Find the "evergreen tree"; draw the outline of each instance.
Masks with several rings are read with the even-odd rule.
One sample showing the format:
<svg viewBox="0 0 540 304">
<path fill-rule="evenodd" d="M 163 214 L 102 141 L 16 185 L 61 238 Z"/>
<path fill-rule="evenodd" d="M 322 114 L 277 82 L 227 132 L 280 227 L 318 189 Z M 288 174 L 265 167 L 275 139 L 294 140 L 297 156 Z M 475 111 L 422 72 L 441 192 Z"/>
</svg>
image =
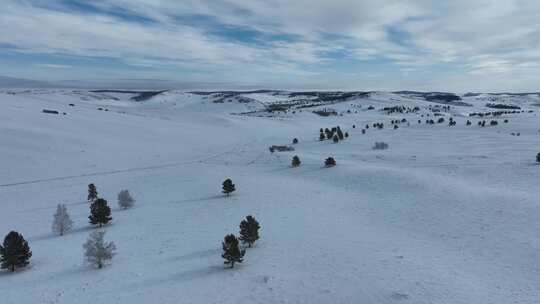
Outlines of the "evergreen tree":
<svg viewBox="0 0 540 304">
<path fill-rule="evenodd" d="M 223 182 L 222 186 L 223 190 L 222 192 L 228 196 L 233 192 L 237 189 L 235 189 L 235 184 L 233 184 L 231 179 L 227 179 Z"/>
<path fill-rule="evenodd" d="M 111 220 L 112 220 L 111 214 L 111 210 L 107 203 L 108 202 L 104 199 L 99 198 L 94 201 L 90 207 L 90 211 L 91 213 L 89 217 L 90 223 L 94 225 L 98 224 L 100 228 L 101 227 L 105 224 L 106 224 Z"/>
<path fill-rule="evenodd" d="M 253 243 L 255 243 L 259 238 L 258 229 L 259 231 L 260 226 L 258 222 L 253 216 L 249 215 L 248 215 L 245 220 L 241 221 L 240 226 L 240 236 L 239 238 L 244 244 L 247 243 L 249 248 L 250 247 L 251 247 Z"/>
<path fill-rule="evenodd" d="M 292 142 L 294 144 L 298 144 L 298 139 L 296 138 L 294 138 Z"/>
<path fill-rule="evenodd" d="M 344 139 L 344 135 L 340 128 L 337 128 L 337 132 L 336 130 L 337 135 L 339 138 L 339 140 L 343 140 Z"/>
<path fill-rule="evenodd" d="M 23 267 L 27 266 L 32 255 L 32 252 L 31 252 L 27 242 L 22 235 L 15 231 L 11 231 L 5 238 L 2 246 L 0 246 L 0 267 L 3 269 L 10 269 L 10 271 L 14 272 L 16 267 Z"/>
<path fill-rule="evenodd" d="M 121 208 L 125 209 L 133 207 L 135 200 L 131 195 L 128 190 L 121 190 L 118 194 L 118 204 Z"/>
<path fill-rule="evenodd" d="M 98 194 L 96 186 L 92 183 L 88 185 L 88 195 L 87 200 L 90 202 L 92 202 L 98 198 Z"/>
<path fill-rule="evenodd" d="M 58 204 L 57 207 L 56 213 L 54 214 L 54 218 L 52 226 L 52 232 L 61 236 L 65 234 L 67 232 L 71 230 L 73 223 L 68 214 L 66 206 L 63 204 Z"/>
<path fill-rule="evenodd" d="M 348 138 L 349 136 L 348 132 L 344 132 L 346 133 L 344 134 L 345 138 Z"/>
<path fill-rule="evenodd" d="M 292 167 L 299 167 L 301 163 L 301 162 L 298 156 L 296 154 L 292 159 Z"/>
<path fill-rule="evenodd" d="M 238 262 L 239 263 L 243 263 L 243 257 L 245 253 L 245 250 L 240 250 L 239 246 L 239 242 L 237 238 L 232 234 L 228 234 L 230 235 L 225 236 L 224 240 L 222 243 L 223 252 L 222 256 L 225 260 L 224 264 L 230 264 L 233 269 L 234 267 L 234 263 Z"/>
<path fill-rule="evenodd" d="M 106 262 L 111 260 L 116 253 L 116 245 L 112 242 L 105 242 L 103 239 L 106 231 L 95 231 L 90 234 L 87 242 L 83 245 L 85 258 L 88 263 L 93 266 L 98 268 L 102 268 Z"/>
<path fill-rule="evenodd" d="M 540 162 L 540 153 L 538 153 L 536 157 L 536 161 L 539 162 Z"/>
<path fill-rule="evenodd" d="M 321 132 L 319 138 L 320 141 L 324 141 L 326 138 L 323 132 Z"/>
<path fill-rule="evenodd" d="M 325 160 L 325 166 L 327 167 L 331 167 L 336 165 L 336 162 L 334 158 L 332 157 L 330 157 Z"/>
<path fill-rule="evenodd" d="M 335 136 L 334 134 L 333 141 L 334 143 L 338 143 L 339 142 L 339 138 L 337 134 Z"/>
</svg>

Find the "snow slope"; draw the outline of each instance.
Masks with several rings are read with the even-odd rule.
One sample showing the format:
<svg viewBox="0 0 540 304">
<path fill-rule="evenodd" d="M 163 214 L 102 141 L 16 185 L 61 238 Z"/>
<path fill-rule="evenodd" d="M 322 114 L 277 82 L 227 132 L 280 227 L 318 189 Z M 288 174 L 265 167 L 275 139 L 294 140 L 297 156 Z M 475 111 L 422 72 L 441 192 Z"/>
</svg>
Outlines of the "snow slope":
<svg viewBox="0 0 540 304">
<path fill-rule="evenodd" d="M 540 98 L 533 96 L 487 96 L 523 107 L 524 113 L 502 115 L 497 126 L 479 127 L 469 113 L 496 111 L 485 107 L 487 95 L 463 97 L 473 107 L 454 107 L 442 114 L 447 122 L 428 126 L 424 122 L 437 104 L 401 94 L 373 92 L 369 97 L 263 116 L 230 114 L 264 110 L 268 104 L 294 102 L 283 93 L 258 92 L 239 95 L 256 100 L 246 103 L 234 99 L 215 104 L 215 96 L 169 91 L 142 102 L 131 101 L 132 95 L 116 94 L 108 96 L 80 90 L 1 90 L 0 95 L 0 203 L 0 232 L 2 236 L 13 230 L 22 232 L 34 253 L 29 268 L 14 273 L 0 272 L 1 303 L 403 303 L 540 303 L 540 189 L 538 185 L 540 166 L 533 161 L 540 148 L 540 121 L 536 112 Z M 119 251 L 111 265 L 99 271 L 84 265 L 82 245 L 92 230 L 87 219 L 86 186 L 91 182 L 97 185 L 99 194 L 113 207 L 113 223 L 106 227 L 106 239 L 114 241 Z M 232 269 L 225 269 L 221 257 L 221 242 L 225 234 L 238 232 L 239 222 L 250 213 L 261 222 L 261 239 L 246 253 L 245 262 Z M 65 203 L 74 222 L 74 231 L 63 237 L 54 236 L 49 230 L 57 203 Z M 318 140 L 319 129 L 338 125 L 351 136 L 339 144 Z M 127 187 L 137 201 L 134 209 L 122 211 L 116 206 L 116 194 Z M 378 109 L 390 105 L 419 106 L 419 113 L 388 115 Z M 300 141 L 295 151 L 270 154 L 268 145 L 289 143 L 295 137 Z M 220 194 L 221 181 L 231 176 L 238 189 L 230 198 Z M 310 111 L 330 106 L 343 116 L 320 117 Z M 368 129 L 365 135 L 360 132 L 364 125 L 384 121 L 384 130 Z M 334 155 L 338 166 L 323 169 L 323 159 Z M 371 150 L 374 141 L 385 141 L 391 147 L 387 150 Z M 299 155 L 303 166 L 294 169 L 289 166 L 292 155 Z M 390 119 L 408 119 L 395 130 L 390 127 Z M 43 114 L 42 109 L 59 110 L 67 115 Z M 458 123 L 454 128 L 446 125 L 451 114 Z M 474 123 L 465 127 L 467 118 Z"/>
</svg>

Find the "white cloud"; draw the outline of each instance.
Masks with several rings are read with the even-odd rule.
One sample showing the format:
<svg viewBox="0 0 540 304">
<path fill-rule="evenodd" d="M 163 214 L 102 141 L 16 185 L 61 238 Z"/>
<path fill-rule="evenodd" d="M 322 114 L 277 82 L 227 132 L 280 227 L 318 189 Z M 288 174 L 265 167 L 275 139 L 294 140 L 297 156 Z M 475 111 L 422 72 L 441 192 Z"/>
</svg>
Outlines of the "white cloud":
<svg viewBox="0 0 540 304">
<path fill-rule="evenodd" d="M 196 71 L 202 77 L 229 77 L 230 81 L 292 79 L 299 83 L 320 76 L 316 81 L 348 74 L 338 68 L 331 70 L 327 66 L 341 60 L 380 61 L 379 65 L 390 64 L 414 78 L 417 72 L 430 71 L 433 84 L 439 79 L 454 79 L 448 75 L 457 72 L 469 75 L 483 75 L 488 81 L 492 73 L 519 73 L 520 78 L 530 84 L 538 72 L 540 57 L 540 25 L 537 21 L 540 3 L 532 0 L 465 0 L 443 1 L 421 0 L 300 0 L 296 1 L 274 0 L 98 0 L 91 3 L 102 10 L 121 11 L 154 20 L 150 23 L 129 22 L 113 15 L 95 14 L 87 12 L 40 8 L 32 1 L 6 0 L 0 13 L 0 43 L 14 45 L 22 52 L 115 58 L 133 66 L 159 68 L 164 66 Z M 179 16 L 204 16 L 223 24 L 256 31 L 270 35 L 286 35 L 295 39 L 261 41 L 261 43 L 245 43 L 210 34 L 204 26 L 177 21 Z M 389 85 L 401 84 L 400 79 L 388 77 Z M 365 77 L 380 73 L 373 69 L 365 72 Z M 339 52 L 343 58 L 332 58 L 333 52 Z M 436 70 L 441 64 L 448 70 Z M 350 78 L 352 86 L 357 79 Z M 348 81 L 339 77 L 339 82 Z"/>
</svg>

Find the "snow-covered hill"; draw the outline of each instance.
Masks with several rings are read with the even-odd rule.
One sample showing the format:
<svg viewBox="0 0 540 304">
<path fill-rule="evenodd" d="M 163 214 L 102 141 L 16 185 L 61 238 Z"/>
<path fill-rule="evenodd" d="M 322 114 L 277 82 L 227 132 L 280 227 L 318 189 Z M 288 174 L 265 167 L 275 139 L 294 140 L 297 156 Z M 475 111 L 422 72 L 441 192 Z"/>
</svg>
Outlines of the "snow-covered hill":
<svg viewBox="0 0 540 304">
<path fill-rule="evenodd" d="M 469 94 L 461 96 L 437 93 L 397 92 L 296 92 L 274 91 L 232 92 L 136 92 L 53 89 L 1 89 L 0 94 L 0 230 L 1 238 L 11 230 L 22 232 L 34 253 L 29 267 L 14 273 L 0 272 L 0 303 L 409 303 L 540 303 L 540 186 L 540 166 L 534 162 L 540 150 L 540 122 L 537 112 L 540 101 L 538 94 L 521 95 Z M 101 196 L 113 206 L 113 223 L 105 227 L 107 239 L 115 242 L 119 252 L 108 267 L 96 271 L 83 264 L 83 244 L 91 231 L 86 191 L 88 183 L 95 183 Z M 225 269 L 221 257 L 221 242 L 227 233 L 238 233 L 240 220 L 252 213 L 261 224 L 261 239 L 246 254 L 244 262 L 233 269 Z M 62 237 L 53 236 L 50 227 L 57 203 L 65 203 L 74 222 L 74 231 Z M 331 140 L 319 141 L 319 129 L 339 126 L 350 136 L 336 145 Z M 134 209 L 120 211 L 115 202 L 119 190 L 128 188 L 137 201 Z M 221 182 L 230 176 L 238 190 L 228 198 L 221 194 Z M 299 138 L 294 151 L 269 153 L 268 146 L 290 144 L 293 138 Z M 298 155 L 303 163 L 298 169 L 289 167 L 292 156 Z M 388 142 L 389 150 L 372 150 L 375 141 Z M 333 155 L 338 165 L 324 169 L 323 160 Z M 323 109 L 335 111 L 336 115 L 322 116 L 312 113 Z M 403 113 L 382 110 L 403 105 Z M 385 124 L 382 130 L 371 127 L 377 121 Z M 496 105 L 520 107 L 516 109 L 492 108 Z M 58 111 L 59 115 L 42 113 L 44 109 Z M 456 121 L 456 126 L 447 126 L 450 116 Z M 396 130 L 390 121 L 400 121 Z M 477 125 L 486 119 L 486 127 Z"/>
</svg>

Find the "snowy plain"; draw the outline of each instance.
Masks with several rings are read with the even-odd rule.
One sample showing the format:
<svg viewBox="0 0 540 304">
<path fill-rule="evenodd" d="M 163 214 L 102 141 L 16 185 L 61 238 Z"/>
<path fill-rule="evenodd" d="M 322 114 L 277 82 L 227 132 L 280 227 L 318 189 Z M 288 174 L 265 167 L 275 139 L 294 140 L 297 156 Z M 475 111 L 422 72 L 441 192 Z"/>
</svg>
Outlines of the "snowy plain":
<svg viewBox="0 0 540 304">
<path fill-rule="evenodd" d="M 57 89 L 0 90 L 0 237 L 15 229 L 24 235 L 34 253 L 29 267 L 13 273 L 0 271 L 0 303 L 417 303 L 540 303 L 540 167 L 534 159 L 540 148 L 539 96 L 472 96 L 462 99 L 473 106 L 454 106 L 442 114 L 446 123 L 431 125 L 424 124 L 436 103 L 400 94 L 377 92 L 319 108 L 331 107 L 343 115 L 323 117 L 311 113 L 318 107 L 269 115 L 239 115 L 263 110 L 266 104 L 287 102 L 286 94 L 266 92 L 245 94 L 255 102 L 228 101 L 215 103 L 215 96 L 170 90 L 141 102 L 132 101 L 129 94 Z M 82 245 L 94 228 L 88 224 L 87 184 L 94 183 L 112 208 L 113 223 L 105 227 L 107 240 L 114 241 L 119 251 L 110 265 L 97 271 L 84 264 Z M 224 268 L 220 245 L 226 233 L 238 233 L 239 222 L 250 213 L 261 223 L 260 240 L 246 253 L 244 262 L 233 269 Z M 473 112 L 497 111 L 484 106 L 491 99 L 520 106 L 526 112 L 499 116 L 497 126 L 478 127 L 479 118 L 467 116 Z M 74 230 L 61 238 L 52 234 L 50 225 L 58 203 L 66 204 L 74 224 Z M 351 136 L 343 142 L 319 141 L 319 129 L 339 126 Z M 137 201 L 133 210 L 119 210 L 115 197 L 121 189 L 129 189 Z M 396 105 L 421 108 L 418 113 L 387 114 L 379 109 Z M 293 138 L 300 139 L 293 152 L 269 153 L 269 145 L 290 144 Z M 221 182 L 230 176 L 238 190 L 228 198 L 221 195 Z M 375 141 L 388 142 L 389 150 L 372 150 Z M 385 122 L 384 130 L 361 129 L 375 122 Z M 338 165 L 324 169 L 323 160 L 333 155 Z M 297 154 L 303 163 L 299 168 L 291 168 L 290 161 Z M 67 115 L 43 114 L 42 109 L 55 109 Z M 406 118 L 395 131 L 389 121 Z M 447 125 L 450 115 L 458 122 L 453 128 Z"/>
</svg>

